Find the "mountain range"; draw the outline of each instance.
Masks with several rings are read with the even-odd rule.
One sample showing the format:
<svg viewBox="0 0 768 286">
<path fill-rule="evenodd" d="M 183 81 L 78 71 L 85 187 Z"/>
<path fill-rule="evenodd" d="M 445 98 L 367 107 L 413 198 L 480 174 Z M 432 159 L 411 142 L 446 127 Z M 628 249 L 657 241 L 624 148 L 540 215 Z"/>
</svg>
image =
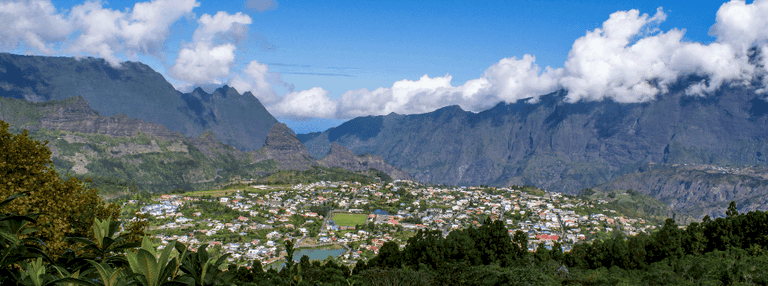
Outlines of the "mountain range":
<svg viewBox="0 0 768 286">
<path fill-rule="evenodd" d="M 164 125 L 171 131 L 177 131 L 189 137 L 197 137 L 209 130 L 223 143 L 234 146 L 245 152 L 256 150 L 262 147 L 270 128 L 278 122 L 251 93 L 241 94 L 231 87 L 223 86 L 210 94 L 199 88 L 189 93 L 180 93 L 161 75 L 143 63 L 135 62 L 123 62 L 120 67 L 113 67 L 103 59 L 87 58 L 24 56 L 0 52 L 0 97 L 24 99 L 31 102 L 41 102 L 71 98 L 80 96 L 101 115 L 108 116 L 123 114 L 130 118 L 142 119 L 147 122 Z"/>
<path fill-rule="evenodd" d="M 381 156 L 393 165 L 407 172 L 420 181 L 454 185 L 530 185 L 561 192 L 574 194 L 579 190 L 609 183 L 626 175 L 642 172 L 641 167 L 653 163 L 671 166 L 677 164 L 732 166 L 765 166 L 768 147 L 768 102 L 750 86 L 723 87 L 714 94 L 706 96 L 693 96 L 685 94 L 686 80 L 650 102 L 620 103 L 611 100 L 569 102 L 565 100 L 566 90 L 514 103 L 501 103 L 490 109 L 477 113 L 462 110 L 459 106 L 449 106 L 426 114 L 373 116 L 355 118 L 327 131 L 298 135 L 313 156 L 321 156 L 334 144 L 345 146 L 355 153 L 369 153 Z M 671 196 L 672 188 L 652 189 L 650 185 L 636 184 L 618 184 L 612 186 L 631 186 L 637 190 L 661 198 Z M 746 197 L 715 196 L 712 203 L 727 204 L 731 198 L 743 203 Z M 700 189 L 690 193 L 698 197 L 707 197 L 709 189 Z M 759 186 L 755 192 L 765 194 L 768 189 Z M 743 209 L 766 207 L 763 202 Z M 677 207 L 686 209 L 692 206 L 682 203 Z"/>
<path fill-rule="evenodd" d="M 768 103 L 754 86 L 728 85 L 707 96 L 686 95 L 684 88 L 702 78 L 686 78 L 653 100 L 637 103 L 620 103 L 612 100 L 567 102 L 565 90 L 511 103 L 502 103 L 476 114 L 451 105 L 425 114 L 358 117 L 320 133 L 298 134 L 276 120 L 250 92 L 242 94 L 226 85 L 210 93 L 198 88 L 188 93 L 179 92 L 159 74 L 142 63 L 126 62 L 115 68 L 102 59 L 30 56 L 1 53 L 0 58 L 0 119 L 9 122 L 16 130 L 29 129 L 36 138 L 49 140 L 57 170 L 76 174 L 141 184 L 148 189 L 192 188 L 233 179 L 265 175 L 281 170 L 308 170 L 316 166 L 341 168 L 358 173 L 375 169 L 393 177 L 450 185 L 530 185 L 553 191 L 575 194 L 588 187 L 604 191 L 633 189 L 657 198 L 677 211 L 700 216 L 707 214 L 719 216 L 729 201 L 736 200 L 740 210 L 765 209 L 768 203 L 763 197 L 768 191 L 768 161 Z"/>
</svg>

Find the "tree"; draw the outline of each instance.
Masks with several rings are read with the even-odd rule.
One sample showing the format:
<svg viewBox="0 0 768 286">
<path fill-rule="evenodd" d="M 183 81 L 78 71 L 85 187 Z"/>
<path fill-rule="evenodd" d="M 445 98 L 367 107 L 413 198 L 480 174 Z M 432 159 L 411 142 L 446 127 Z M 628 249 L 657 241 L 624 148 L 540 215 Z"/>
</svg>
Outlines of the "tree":
<svg viewBox="0 0 768 286">
<path fill-rule="evenodd" d="M 9 133 L 9 124 L 0 120 L 0 200 L 17 193 L 28 192 L 27 196 L 17 199 L 4 207 L 6 211 L 22 215 L 37 213 L 41 214 L 31 226 L 40 230 L 30 235 L 40 238 L 47 245 L 49 253 L 55 257 L 61 254 L 67 247 L 69 243 L 64 239 L 68 236 L 90 236 L 94 218 L 106 219 L 119 216 L 119 207 L 113 204 L 106 204 L 98 195 L 98 190 L 86 187 L 83 182 L 73 177 L 62 180 L 52 166 L 50 150 L 45 146 L 49 143 L 30 138 L 26 130 L 16 135 Z"/>
</svg>

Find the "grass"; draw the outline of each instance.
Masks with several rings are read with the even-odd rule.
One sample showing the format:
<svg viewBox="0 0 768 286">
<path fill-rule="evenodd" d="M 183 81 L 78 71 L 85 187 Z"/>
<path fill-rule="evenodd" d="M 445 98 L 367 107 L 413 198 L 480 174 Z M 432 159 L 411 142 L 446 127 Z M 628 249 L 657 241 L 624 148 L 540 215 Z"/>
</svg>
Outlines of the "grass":
<svg viewBox="0 0 768 286">
<path fill-rule="evenodd" d="M 332 218 L 336 225 L 343 226 L 352 226 L 361 225 L 365 223 L 367 219 L 367 215 L 363 214 L 346 214 L 340 213 L 342 214 L 335 214 Z"/>
<path fill-rule="evenodd" d="M 205 196 L 218 197 L 227 196 L 236 193 L 238 189 L 229 189 L 227 190 L 210 190 L 198 191 L 186 192 L 185 191 L 184 196 L 196 197 L 197 196 Z"/>
<path fill-rule="evenodd" d="M 194 197 L 205 196 L 218 197 L 227 196 L 231 195 L 240 191 L 244 197 L 247 193 L 269 193 L 282 188 L 271 186 L 264 190 L 258 189 L 248 186 L 236 186 L 223 189 L 216 189 L 185 192 L 183 196 L 190 196 Z"/>
</svg>

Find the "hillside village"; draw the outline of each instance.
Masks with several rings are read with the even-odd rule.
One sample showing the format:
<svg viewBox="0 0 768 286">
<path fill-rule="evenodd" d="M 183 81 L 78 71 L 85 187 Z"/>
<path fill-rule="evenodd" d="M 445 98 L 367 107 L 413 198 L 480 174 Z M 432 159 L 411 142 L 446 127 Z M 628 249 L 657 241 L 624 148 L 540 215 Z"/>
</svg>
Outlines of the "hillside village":
<svg viewBox="0 0 768 286">
<path fill-rule="evenodd" d="M 298 247 L 340 249 L 337 259 L 347 264 L 373 257 L 384 242 L 393 241 L 404 247 L 409 237 L 420 229 L 440 230 L 445 237 L 451 230 L 480 226 L 486 217 L 504 221 L 511 235 L 518 229 L 528 234 L 528 251 L 534 251 L 539 247 L 551 248 L 558 242 L 566 253 L 574 244 L 614 235 L 617 231 L 629 236 L 652 231 L 656 226 L 642 218 L 629 217 L 609 208 L 603 200 L 590 201 L 557 193 L 528 188 L 458 187 L 436 187 L 410 181 L 399 181 L 364 185 L 354 182 L 321 182 L 283 187 L 258 185 L 218 192 L 196 192 L 185 194 L 166 194 L 146 200 L 130 200 L 125 203 L 126 214 L 133 210 L 147 215 L 152 233 L 164 243 L 176 240 L 196 248 L 204 243 L 219 248 L 221 252 L 231 253 L 231 261 L 245 261 L 258 260 L 265 265 L 275 262 L 285 255 L 283 240 L 293 239 Z"/>
</svg>

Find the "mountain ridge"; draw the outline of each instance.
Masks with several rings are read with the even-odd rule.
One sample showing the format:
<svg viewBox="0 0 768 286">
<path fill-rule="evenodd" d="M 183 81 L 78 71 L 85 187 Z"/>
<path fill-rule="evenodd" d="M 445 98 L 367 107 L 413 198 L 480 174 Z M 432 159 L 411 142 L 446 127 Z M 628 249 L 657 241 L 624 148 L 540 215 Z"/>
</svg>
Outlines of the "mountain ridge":
<svg viewBox="0 0 768 286">
<path fill-rule="evenodd" d="M 128 117 L 141 119 L 147 122 L 162 124 L 172 131 L 177 131 L 189 137 L 197 137 L 210 129 L 221 141 L 247 152 L 261 148 L 269 130 L 277 121 L 250 92 L 240 95 L 234 88 L 226 86 L 220 87 L 210 94 L 198 88 L 190 93 L 182 93 L 176 90 L 163 76 L 141 62 L 122 62 L 119 67 L 113 67 L 103 59 L 87 58 L 28 56 L 0 53 L 0 96 L 27 100 L 33 102 L 42 102 L 80 96 L 94 109 L 106 117 L 123 113 Z"/>
<path fill-rule="evenodd" d="M 426 114 L 358 117 L 321 133 L 299 135 L 313 156 L 326 153 L 333 142 L 347 147 L 356 154 L 370 153 L 381 156 L 393 165 L 409 173 L 418 180 L 432 183 L 455 185 L 530 185 L 554 191 L 575 194 L 578 190 L 607 183 L 624 175 L 637 172 L 646 163 L 734 165 L 766 165 L 765 155 L 768 150 L 768 105 L 752 86 L 727 85 L 708 97 L 685 95 L 684 81 L 650 102 L 620 103 L 611 100 L 566 102 L 567 91 L 560 91 L 539 97 L 536 101 L 519 101 L 515 103 L 501 103 L 487 110 L 475 113 L 448 106 Z"/>
<path fill-rule="evenodd" d="M 337 167 L 332 164 L 324 164 L 310 157 L 303 145 L 295 136 L 294 132 L 284 124 L 277 123 L 266 140 L 267 144 L 259 150 L 247 153 L 219 141 L 216 134 L 209 130 L 197 137 L 186 137 L 180 132 L 171 131 L 162 125 L 128 117 L 121 113 L 106 118 L 90 107 L 81 96 L 63 100 L 34 103 L 21 99 L 0 97 L 0 119 L 9 123 L 13 133 L 26 129 L 34 139 L 48 140 L 54 166 L 61 174 L 67 174 L 87 176 L 99 182 L 107 182 L 99 186 L 105 188 L 107 193 L 118 192 L 126 192 L 129 186 L 134 185 L 144 189 L 156 191 L 169 191 L 175 189 L 190 190 L 226 184 L 232 180 L 262 177 L 280 170 L 305 170 L 315 166 Z M 357 163 L 344 161 L 339 167 Z M 305 150 L 303 154 L 295 150 Z M 360 169 L 350 171 L 360 173 Z"/>
</svg>

